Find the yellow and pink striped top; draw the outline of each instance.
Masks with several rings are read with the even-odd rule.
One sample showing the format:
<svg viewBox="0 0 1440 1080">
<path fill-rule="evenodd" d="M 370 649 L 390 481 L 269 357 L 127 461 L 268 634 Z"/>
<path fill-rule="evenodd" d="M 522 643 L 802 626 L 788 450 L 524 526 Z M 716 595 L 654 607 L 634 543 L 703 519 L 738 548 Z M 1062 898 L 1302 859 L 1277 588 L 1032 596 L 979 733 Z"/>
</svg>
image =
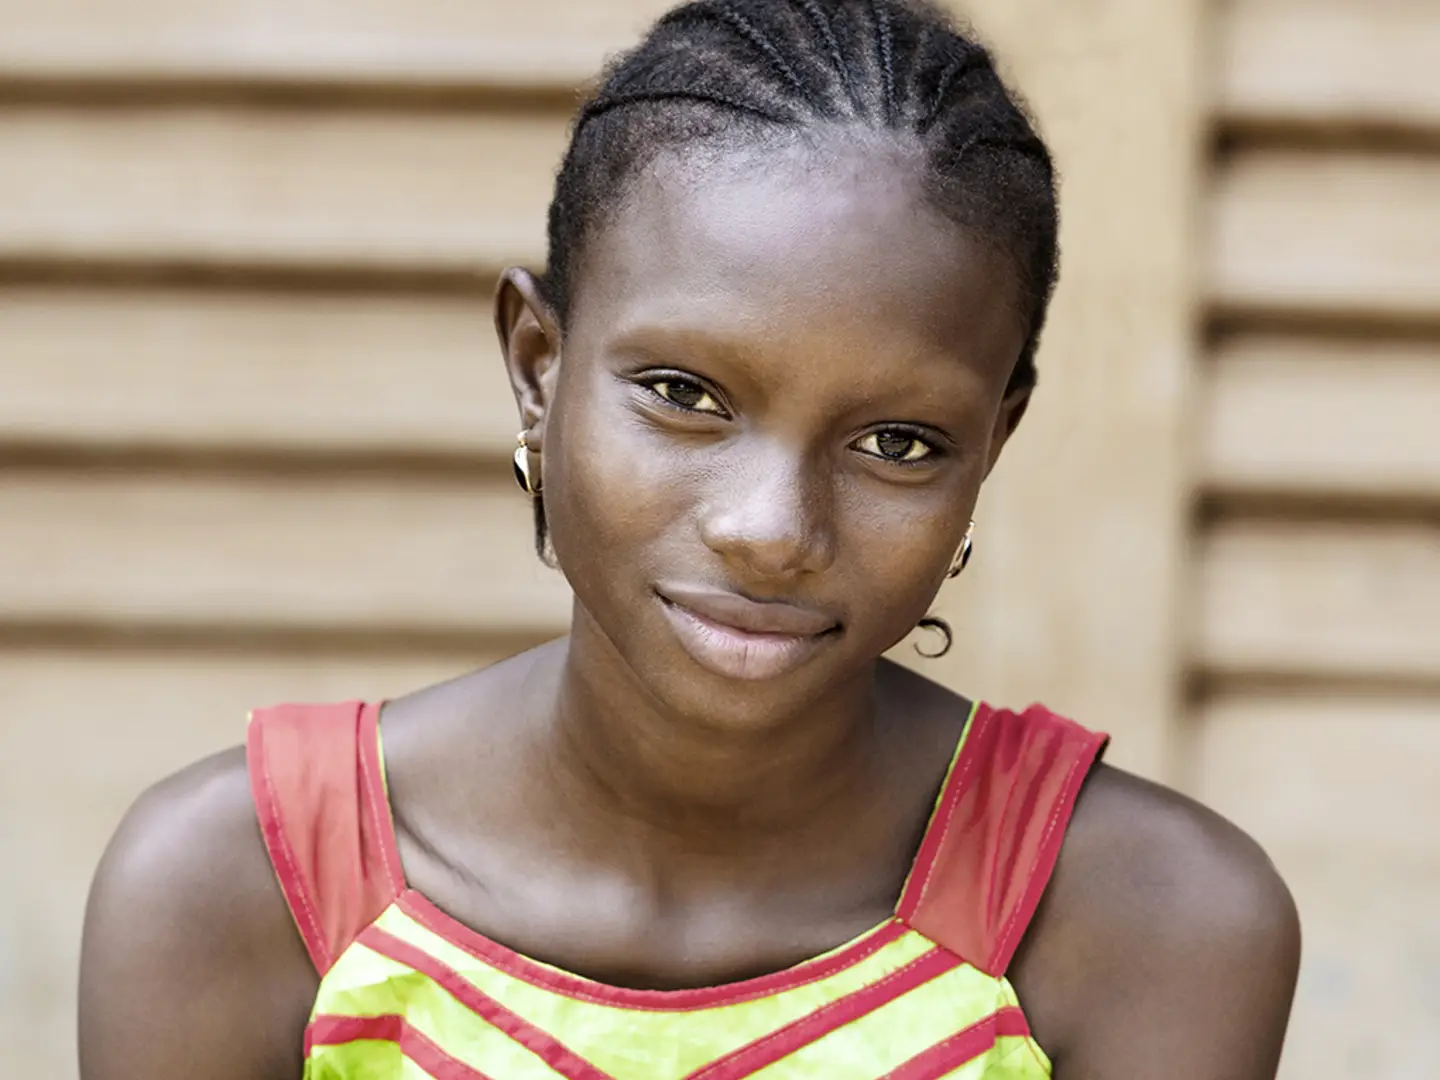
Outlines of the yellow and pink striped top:
<svg viewBox="0 0 1440 1080">
<path fill-rule="evenodd" d="M 1050 1076 L 1050 1063 L 1034 1039 L 1006 971 L 1050 877 L 1080 785 L 1106 739 L 1037 706 L 1019 714 L 977 705 L 969 718 L 894 915 L 836 950 L 773 975 L 704 989 L 653 992 L 608 986 L 529 959 L 461 924 L 406 885 L 388 807 L 378 726 L 379 706 L 351 702 L 322 706 L 282 706 L 253 713 L 247 739 L 250 774 L 259 820 L 278 879 L 321 981 L 305 1040 L 305 1080 L 716 1080 L 807 1078 L 830 1080 L 1024 1080 Z"/>
</svg>

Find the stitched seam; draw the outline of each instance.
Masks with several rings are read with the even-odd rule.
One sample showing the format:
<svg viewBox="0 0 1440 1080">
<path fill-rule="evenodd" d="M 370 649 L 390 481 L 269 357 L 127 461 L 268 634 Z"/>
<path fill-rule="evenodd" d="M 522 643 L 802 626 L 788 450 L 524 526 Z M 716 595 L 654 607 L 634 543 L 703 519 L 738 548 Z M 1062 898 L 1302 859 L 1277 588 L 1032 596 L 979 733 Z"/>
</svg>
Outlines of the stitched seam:
<svg viewBox="0 0 1440 1080">
<path fill-rule="evenodd" d="M 372 1019 L 392 1021 L 396 1030 L 392 1039 L 387 1032 L 364 1031 L 345 1041 L 314 1043 L 307 1047 L 306 1057 L 308 1062 L 312 1050 L 351 1046 L 356 1042 L 379 1041 L 394 1045 L 396 1049 L 427 1077 L 438 1076 L 416 1058 L 414 1043 L 418 1043 L 421 1049 L 428 1054 L 439 1058 L 451 1075 L 456 1075 L 458 1070 L 468 1077 L 489 1080 L 486 1075 L 453 1055 L 409 1023 L 403 1015 L 391 1015 Z M 306 1032 L 307 1044 L 316 1025 L 312 1020 Z"/>
<path fill-rule="evenodd" d="M 1009 819 L 1009 812 L 1014 802 L 1017 792 L 1022 786 L 1019 782 L 1015 782 L 1010 785 L 1002 810 L 1000 822 L 1000 827 L 1004 829 Z M 997 843 L 994 851 L 989 869 L 989 880 L 993 890 L 999 883 L 1000 862 L 1003 849 L 1003 845 Z M 1023 904 L 1025 889 L 1021 889 L 1020 901 L 1014 906 L 1018 909 L 1019 904 Z M 991 899 L 987 896 L 986 903 L 988 908 Z M 1004 893 L 1002 888 L 1001 898 L 1003 903 Z M 1027 875 L 1026 882 L 1028 888 L 1028 879 Z"/>
<path fill-rule="evenodd" d="M 541 987 L 588 1003 L 614 1008 L 654 1013 L 691 1012 L 705 1011 L 747 1003 L 818 983 L 847 972 L 860 962 L 868 958 L 889 942 L 867 947 L 864 953 L 856 957 L 854 962 L 832 972 L 826 972 L 784 987 L 777 991 L 761 989 L 745 995 L 705 1004 L 682 1008 L 624 1003 L 620 1004 L 588 991 L 567 989 L 556 991 L 551 987 Z M 501 967 L 501 971 L 531 985 L 537 985 L 520 972 Z"/>
<path fill-rule="evenodd" d="M 614 1080 L 595 1065 L 561 1041 L 556 1035 L 520 1014 L 437 956 L 414 944 L 372 925 L 361 939 L 367 948 L 408 968 L 440 989 L 476 1018 L 540 1059 L 554 1072 L 571 1080 Z M 557 1061 L 557 1057 L 565 1061 L 564 1067 Z"/>
<path fill-rule="evenodd" d="M 376 803 L 379 796 L 371 788 L 371 773 L 366 748 L 367 740 L 360 736 L 357 730 L 358 750 L 361 768 L 362 784 L 372 825 L 376 831 L 376 842 L 382 851 L 380 860 L 390 894 L 391 900 L 400 893 L 391 870 L 387 847 Z"/>
<path fill-rule="evenodd" d="M 260 734 L 260 753 L 262 778 L 264 782 L 271 817 L 274 823 L 273 833 L 280 853 L 292 883 L 295 896 L 308 927 L 310 937 L 324 964 L 323 971 L 327 971 L 333 966 L 334 958 L 331 954 L 320 928 L 315 910 L 310 900 L 287 837 L 281 816 L 269 764 L 269 756 L 262 727 Z"/>
<path fill-rule="evenodd" d="M 883 1080 L 904 1074 L 904 1070 L 913 1070 L 922 1059 L 928 1059 L 925 1064 L 926 1074 L 939 1080 L 954 1075 L 957 1071 L 977 1062 L 994 1053 L 998 1040 L 998 1012 L 974 1023 L 927 1049 L 886 1074 Z M 972 1049 L 967 1044 L 967 1040 L 987 1034 L 991 1037 L 988 1043 Z M 966 1046 L 967 1056 L 961 1061 L 948 1053 L 958 1046 Z M 942 1049 L 946 1052 L 945 1056 L 934 1058 Z"/>
<path fill-rule="evenodd" d="M 935 948 L 871 984 L 826 1004 L 798 1020 L 732 1052 L 689 1074 L 683 1080 L 699 1080 L 742 1056 L 748 1057 L 777 1040 L 786 1036 L 794 1025 L 800 1023 L 809 1024 L 844 1008 L 855 995 L 871 993 L 904 977 L 917 967 L 934 962 L 935 957 L 950 950 Z M 810 1045 L 837 1029 L 831 1029 L 820 1034 L 794 1051 Z M 862 1015 L 867 1016 L 898 999 L 894 998 L 879 1004 Z M 936 973 L 934 979 L 954 969 L 958 964 Z"/>
<path fill-rule="evenodd" d="M 894 919 L 873 930 L 875 941 L 865 941 L 848 963 L 834 970 L 820 972 L 776 989 L 765 987 L 744 994 L 692 1006 L 653 1005 L 614 1000 L 570 983 L 579 977 L 540 966 L 540 973 L 530 969 L 530 965 L 539 963 L 522 957 L 518 960 L 502 956 L 489 957 L 456 941 L 426 920 L 406 911 L 406 915 L 424 929 L 502 974 L 537 988 L 595 1005 L 649 1013 L 675 1013 L 704 1011 L 747 1003 L 820 983 L 847 972 L 901 938 L 884 936 Z M 563 984 L 557 986 L 550 979 Z"/>
<path fill-rule="evenodd" d="M 918 913 L 923 906 L 934 877 L 936 868 L 941 864 L 947 838 L 958 809 L 958 802 L 952 806 L 944 821 L 940 823 L 941 827 L 935 850 L 935 857 L 926 869 L 914 911 Z M 963 769 L 954 781 L 959 791 L 966 784 L 979 756 L 978 749 L 968 742 L 981 733 L 972 731 L 967 734 L 967 744 L 962 751 L 966 758 Z M 988 729 L 991 714 L 987 714 L 985 727 Z"/>
<path fill-rule="evenodd" d="M 1001 1054 L 990 1062 L 991 1067 L 997 1067 L 1005 1065 L 1017 1057 L 1024 1056 L 1028 1057 L 1047 1077 L 1051 1075 L 1049 1070 L 1045 1068 L 1043 1060 L 1036 1055 L 1032 1042 L 1032 1038 L 1028 1036 L 1008 1036 L 1021 1039 L 1023 1046 L 1014 1046 L 1007 1049 Z M 1004 1036 L 998 1036 L 987 1052 L 993 1056 L 999 1048 L 999 1039 Z"/>
<path fill-rule="evenodd" d="M 1066 805 L 1070 801 L 1068 797 L 1075 774 L 1086 760 L 1084 754 L 1076 756 L 1069 770 L 1042 837 L 1025 878 L 1025 891 L 1022 895 L 1022 900 L 1014 906 L 1001 934 L 996 942 L 996 947 L 991 956 L 989 965 L 992 969 L 1007 947 L 1016 922 L 1024 905 L 1023 900 L 1029 889 L 1040 861 L 1047 849 L 1049 841 Z"/>
<path fill-rule="evenodd" d="M 1032 1035 L 1023 1036 L 1023 1044 L 1030 1057 L 1043 1074 L 1048 1077 L 1053 1076 L 1053 1068 L 1042 1054 L 1042 1050 Z"/>
</svg>

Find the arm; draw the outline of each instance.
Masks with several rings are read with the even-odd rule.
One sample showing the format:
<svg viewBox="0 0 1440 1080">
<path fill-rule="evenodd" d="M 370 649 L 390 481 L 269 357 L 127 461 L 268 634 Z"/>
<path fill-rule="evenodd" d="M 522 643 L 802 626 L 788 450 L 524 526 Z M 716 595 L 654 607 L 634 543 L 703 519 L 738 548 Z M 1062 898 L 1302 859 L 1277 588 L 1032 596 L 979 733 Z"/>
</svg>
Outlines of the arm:
<svg viewBox="0 0 1440 1080">
<path fill-rule="evenodd" d="M 81 1080 L 293 1080 L 302 1072 L 303 1032 L 318 982 L 270 867 L 254 813 L 242 749 L 205 761 L 148 791 L 129 812 L 105 854 L 94 880 L 87 910 L 81 961 L 79 1021 Z"/>
<path fill-rule="evenodd" d="M 1301 956 L 1299 926 L 1294 901 L 1265 854 L 1233 825 L 1180 795 L 1103 766 L 1086 786 L 1048 894 L 1015 968 L 1015 981 L 1040 1041 L 1054 1059 L 1057 1080 L 1273 1080 L 1277 1070 Z"/>
</svg>

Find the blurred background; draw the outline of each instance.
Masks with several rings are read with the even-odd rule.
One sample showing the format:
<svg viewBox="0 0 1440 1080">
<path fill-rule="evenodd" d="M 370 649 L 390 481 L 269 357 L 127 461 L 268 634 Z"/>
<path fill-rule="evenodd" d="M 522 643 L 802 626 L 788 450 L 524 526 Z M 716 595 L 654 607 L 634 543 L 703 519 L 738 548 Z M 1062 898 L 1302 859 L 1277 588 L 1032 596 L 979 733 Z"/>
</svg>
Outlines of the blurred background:
<svg viewBox="0 0 1440 1080">
<path fill-rule="evenodd" d="M 532 558 L 527 505 L 507 474 L 517 421 L 490 331 L 489 297 L 499 267 L 543 264 L 543 214 L 578 86 L 667 4 L 662 0 L 0 0 L 0 1042 L 12 1077 L 73 1079 L 75 976 L 84 893 L 102 847 L 131 799 L 162 774 L 242 738 L 247 709 L 266 702 L 388 696 L 470 669 L 563 631 L 569 606 L 563 581 Z M 959 632 L 953 654 L 920 668 L 969 693 L 1017 706 L 1038 698 L 1116 736 L 1111 760 L 1195 793 L 1261 838 L 1298 894 L 1308 945 L 1284 1074 L 1289 1080 L 1434 1078 L 1440 1056 L 1440 3 L 1435 0 L 967 0 L 963 6 L 1032 101 L 1064 173 L 1066 259 L 1035 406 L 983 499 L 975 564 L 938 605 Z"/>
</svg>

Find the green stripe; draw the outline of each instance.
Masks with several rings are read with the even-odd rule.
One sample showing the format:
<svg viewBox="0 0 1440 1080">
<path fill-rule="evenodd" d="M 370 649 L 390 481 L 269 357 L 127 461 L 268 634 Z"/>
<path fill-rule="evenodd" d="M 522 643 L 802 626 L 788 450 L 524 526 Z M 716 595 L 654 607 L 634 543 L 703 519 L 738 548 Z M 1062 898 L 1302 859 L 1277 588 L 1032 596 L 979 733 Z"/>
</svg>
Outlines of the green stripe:
<svg viewBox="0 0 1440 1080">
<path fill-rule="evenodd" d="M 316 1013 L 324 1015 L 366 1017 L 400 1015 L 415 1030 L 456 1059 L 485 1074 L 506 1080 L 561 1080 L 558 1075 L 535 1054 L 486 1022 L 428 977 L 357 944 L 349 948 L 322 983 Z M 337 1080 L 392 1080 L 395 1074 L 382 1067 L 366 1065 L 361 1071 L 334 1074 Z M 361 1048 L 359 1057 L 350 1063 L 365 1063 L 365 1046 L 393 1063 L 398 1052 L 389 1043 L 365 1042 L 351 1045 Z M 318 1057 L 334 1048 L 316 1048 L 311 1057 Z"/>
<path fill-rule="evenodd" d="M 500 972 L 392 908 L 381 917 L 376 926 L 429 953 L 495 1000 L 540 1029 L 562 1038 L 566 1045 L 600 1069 L 616 1076 L 634 1068 L 635 1061 L 653 1060 L 658 1046 L 666 1047 L 666 1066 L 652 1075 L 669 1075 L 672 1063 L 676 1076 L 684 1075 L 835 1000 L 880 979 L 934 948 L 929 940 L 911 930 L 868 957 L 824 979 L 760 998 L 696 1011 L 646 1011 L 574 998 Z"/>
<path fill-rule="evenodd" d="M 876 1080 L 923 1052 L 984 1019 L 1005 1005 L 994 979 L 966 964 L 916 988 L 884 1006 L 753 1074 L 757 1080 L 792 1080 L 796 1077 L 823 1077 L 827 1080 Z"/>
</svg>

